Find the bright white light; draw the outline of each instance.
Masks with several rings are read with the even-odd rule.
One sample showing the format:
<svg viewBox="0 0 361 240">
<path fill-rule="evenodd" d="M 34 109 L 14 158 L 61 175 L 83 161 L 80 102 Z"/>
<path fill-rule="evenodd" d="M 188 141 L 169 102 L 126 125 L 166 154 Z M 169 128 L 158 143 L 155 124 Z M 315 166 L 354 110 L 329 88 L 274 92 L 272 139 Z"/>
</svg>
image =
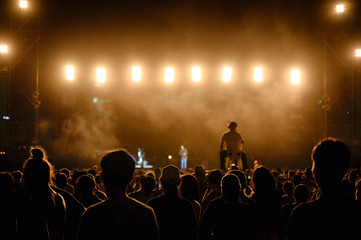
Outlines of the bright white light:
<svg viewBox="0 0 361 240">
<path fill-rule="evenodd" d="M 291 83 L 295 85 L 301 84 L 300 83 L 300 70 L 296 69 L 292 69 L 294 70 L 291 70 Z"/>
<path fill-rule="evenodd" d="M 28 6 L 28 1 L 26 0 L 20 0 L 19 3 L 19 7 L 23 9 L 27 8 Z"/>
<path fill-rule="evenodd" d="M 261 67 L 255 67 L 254 70 L 254 81 L 257 82 L 261 82 L 263 79 L 263 68 Z"/>
<path fill-rule="evenodd" d="M 106 72 L 105 68 L 101 67 L 98 67 L 97 70 L 97 82 L 100 83 L 105 83 L 106 79 Z"/>
<path fill-rule="evenodd" d="M 361 49 L 356 49 L 355 52 L 355 56 L 357 57 L 361 57 Z"/>
<path fill-rule="evenodd" d="M 223 69 L 222 80 L 225 82 L 229 82 L 231 81 L 232 73 L 232 68 L 230 67 L 224 67 Z"/>
<path fill-rule="evenodd" d="M 343 4 L 337 4 L 336 7 L 336 12 L 339 13 L 343 13 L 345 9 Z"/>
<path fill-rule="evenodd" d="M 201 68 L 196 66 L 197 67 L 192 67 L 192 80 L 196 82 L 202 81 L 201 80 Z"/>
<path fill-rule="evenodd" d="M 6 45 L 0 45 L 0 53 L 8 53 L 8 46 Z"/>
<path fill-rule="evenodd" d="M 132 69 L 132 80 L 135 82 L 140 82 L 141 80 L 141 76 L 142 70 L 140 66 L 133 66 Z"/>
<path fill-rule="evenodd" d="M 74 66 L 69 66 L 71 65 L 65 67 L 67 68 L 65 68 L 66 74 L 66 79 L 70 81 L 73 81 L 75 78 L 75 71 Z"/>
<path fill-rule="evenodd" d="M 168 159 L 171 160 L 173 158 L 172 155 L 168 155 Z"/>
<path fill-rule="evenodd" d="M 174 80 L 174 68 L 172 67 L 167 67 L 166 69 L 165 67 L 164 81 L 167 83 L 172 83 Z"/>
</svg>

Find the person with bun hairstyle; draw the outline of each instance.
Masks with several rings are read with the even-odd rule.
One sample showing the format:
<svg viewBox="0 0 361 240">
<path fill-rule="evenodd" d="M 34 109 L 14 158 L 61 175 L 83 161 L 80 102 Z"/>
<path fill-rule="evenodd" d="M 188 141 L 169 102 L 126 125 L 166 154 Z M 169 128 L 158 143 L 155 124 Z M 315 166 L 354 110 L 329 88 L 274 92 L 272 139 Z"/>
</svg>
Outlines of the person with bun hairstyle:
<svg viewBox="0 0 361 240">
<path fill-rule="evenodd" d="M 14 213 L 14 223 L 16 227 L 16 237 L 13 239 L 26 239 L 61 240 L 64 238 L 65 226 L 65 203 L 63 197 L 51 188 L 51 182 L 53 171 L 53 167 L 48 161 L 45 152 L 42 148 L 38 147 L 31 150 L 31 157 L 25 161 L 23 166 L 24 184 L 21 188 L 14 193 L 12 200 L 12 209 Z"/>
</svg>

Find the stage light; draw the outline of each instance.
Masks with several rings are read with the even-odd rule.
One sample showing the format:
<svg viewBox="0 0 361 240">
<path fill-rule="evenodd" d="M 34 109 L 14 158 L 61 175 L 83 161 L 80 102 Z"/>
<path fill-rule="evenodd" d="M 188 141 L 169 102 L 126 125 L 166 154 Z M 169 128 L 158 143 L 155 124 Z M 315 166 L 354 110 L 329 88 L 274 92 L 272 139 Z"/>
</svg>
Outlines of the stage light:
<svg viewBox="0 0 361 240">
<path fill-rule="evenodd" d="M 345 9 L 344 6 L 344 4 L 337 4 L 336 7 L 336 12 L 339 13 L 343 13 Z"/>
<path fill-rule="evenodd" d="M 261 82 L 263 79 L 263 68 L 261 67 L 255 67 L 254 70 L 254 81 L 257 82 Z"/>
<path fill-rule="evenodd" d="M 292 69 L 291 72 L 291 83 L 295 85 L 301 84 L 300 83 L 300 70 L 296 69 Z"/>
<path fill-rule="evenodd" d="M 141 80 L 141 76 L 142 70 L 140 66 L 133 66 L 132 69 L 132 80 L 135 82 L 140 82 Z"/>
<path fill-rule="evenodd" d="M 174 80 L 174 68 L 172 67 L 167 67 L 166 69 L 165 67 L 164 81 L 167 83 L 172 83 Z"/>
<path fill-rule="evenodd" d="M 357 57 L 361 57 L 361 49 L 356 49 L 355 52 L 355 56 Z"/>
<path fill-rule="evenodd" d="M 232 73 L 232 68 L 230 67 L 224 67 L 223 69 L 222 80 L 225 82 L 229 82 L 231 81 Z"/>
<path fill-rule="evenodd" d="M 75 78 L 75 71 L 74 66 L 68 65 L 68 67 L 67 65 L 65 69 L 66 73 L 66 79 L 70 81 L 73 81 Z"/>
<path fill-rule="evenodd" d="M 172 155 L 168 155 L 168 159 L 170 160 L 174 157 Z"/>
<path fill-rule="evenodd" d="M 8 53 L 8 46 L 6 45 L 0 45 L 0 53 L 4 53 L 2 54 Z"/>
<path fill-rule="evenodd" d="M 105 68 L 101 67 L 98 67 L 97 70 L 97 74 L 96 72 L 97 78 L 97 82 L 100 83 L 105 83 L 106 79 L 106 72 Z"/>
<path fill-rule="evenodd" d="M 28 6 L 28 1 L 26 0 L 20 0 L 19 3 L 19 7 L 23 9 L 27 8 Z"/>
<path fill-rule="evenodd" d="M 192 79 L 194 82 L 198 82 L 201 81 L 201 68 L 196 66 L 194 67 L 192 67 Z"/>
</svg>

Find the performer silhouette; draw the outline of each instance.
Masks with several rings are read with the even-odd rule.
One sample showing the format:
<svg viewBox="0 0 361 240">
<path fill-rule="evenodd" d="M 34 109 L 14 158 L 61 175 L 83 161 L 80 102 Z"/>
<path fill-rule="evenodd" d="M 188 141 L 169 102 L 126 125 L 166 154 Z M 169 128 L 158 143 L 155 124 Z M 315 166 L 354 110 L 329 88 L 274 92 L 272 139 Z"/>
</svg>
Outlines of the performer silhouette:
<svg viewBox="0 0 361 240">
<path fill-rule="evenodd" d="M 239 169 L 243 170 L 247 168 L 247 164 L 244 152 L 243 151 L 244 139 L 242 135 L 236 130 L 237 126 L 237 123 L 232 121 L 228 125 L 229 131 L 223 134 L 221 138 L 220 153 L 221 169 L 226 170 L 231 168 L 232 164 L 235 164 Z"/>
</svg>

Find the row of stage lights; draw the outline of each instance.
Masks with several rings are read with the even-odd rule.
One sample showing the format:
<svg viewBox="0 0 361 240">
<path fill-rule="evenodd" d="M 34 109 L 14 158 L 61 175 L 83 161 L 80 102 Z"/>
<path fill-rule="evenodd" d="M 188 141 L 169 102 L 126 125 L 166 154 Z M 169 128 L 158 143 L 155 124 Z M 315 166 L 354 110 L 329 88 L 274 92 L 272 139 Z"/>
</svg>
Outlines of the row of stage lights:
<svg viewBox="0 0 361 240">
<path fill-rule="evenodd" d="M 175 69 L 172 67 L 166 67 L 164 70 L 164 82 L 170 84 L 175 81 Z M 142 70 L 141 66 L 133 66 L 131 72 L 131 80 L 134 82 L 142 82 Z M 193 66 L 191 69 L 191 78 L 193 82 L 200 82 L 202 79 L 202 72 L 201 67 L 197 66 Z M 103 67 L 97 67 L 96 72 L 96 80 L 97 84 L 104 84 L 106 81 L 106 69 Z M 299 69 L 292 69 L 290 72 L 290 80 L 291 84 L 296 85 L 300 84 L 301 80 L 301 74 Z M 76 78 L 76 74 L 75 67 L 71 65 L 65 66 L 65 72 L 66 80 L 70 81 L 74 81 Z M 256 82 L 262 82 L 263 78 L 264 72 L 262 67 L 256 66 L 253 71 L 253 80 Z M 232 67 L 224 67 L 222 71 L 222 82 L 231 82 L 232 78 Z"/>
<path fill-rule="evenodd" d="M 342 13 L 344 12 L 346 7 L 345 4 L 341 3 L 339 3 L 335 5 L 335 9 L 337 13 Z M 29 7 L 29 1 L 27 0 L 19 0 L 18 2 L 18 6 L 23 9 L 25 9 Z"/>
</svg>

